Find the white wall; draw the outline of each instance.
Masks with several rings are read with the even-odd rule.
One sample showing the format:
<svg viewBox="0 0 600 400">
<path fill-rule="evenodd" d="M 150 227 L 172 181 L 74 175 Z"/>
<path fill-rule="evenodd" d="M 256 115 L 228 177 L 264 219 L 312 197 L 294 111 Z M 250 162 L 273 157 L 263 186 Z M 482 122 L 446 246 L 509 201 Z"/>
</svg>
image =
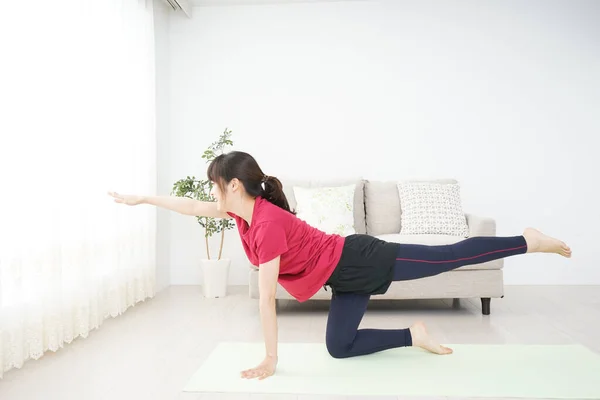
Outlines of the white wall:
<svg viewBox="0 0 600 400">
<path fill-rule="evenodd" d="M 169 31 L 170 76 L 168 146 L 161 147 L 162 188 L 183 176 L 206 174 L 201 152 L 227 126 L 233 130 L 236 147 L 254 154 L 267 174 L 285 177 L 363 177 L 374 180 L 431 177 L 453 177 L 461 180 L 465 210 L 496 218 L 499 235 L 519 235 L 528 224 L 565 239 L 574 248 L 574 258 L 568 262 L 556 256 L 540 255 L 522 256 L 506 260 L 505 279 L 507 284 L 600 284 L 600 269 L 592 251 L 600 229 L 596 172 L 600 167 L 591 136 L 599 131 L 600 79 L 600 6 L 598 2 L 514 1 L 492 2 L 464 1 L 342 1 L 334 2 L 244 6 L 196 7 L 193 19 L 171 17 Z M 199 283 L 198 260 L 204 256 L 201 232 L 193 218 L 170 214 L 170 226 L 162 226 L 163 254 L 169 254 L 172 284 Z M 233 259 L 231 284 L 246 284 L 247 265 L 235 230 L 227 234 L 225 254 Z"/>
<path fill-rule="evenodd" d="M 157 175 L 157 189 L 161 194 L 169 189 L 169 178 L 167 174 L 168 168 L 164 168 L 170 163 L 168 150 L 169 142 L 168 138 L 169 126 L 169 45 L 169 7 L 161 0 L 154 0 L 154 7 L 155 58 L 156 88 L 156 118 L 157 140 L 157 162 L 158 166 Z M 169 241 L 170 233 L 169 212 L 157 208 L 157 267 L 156 276 L 157 292 L 168 286 L 170 282 L 170 246 L 164 244 Z"/>
</svg>

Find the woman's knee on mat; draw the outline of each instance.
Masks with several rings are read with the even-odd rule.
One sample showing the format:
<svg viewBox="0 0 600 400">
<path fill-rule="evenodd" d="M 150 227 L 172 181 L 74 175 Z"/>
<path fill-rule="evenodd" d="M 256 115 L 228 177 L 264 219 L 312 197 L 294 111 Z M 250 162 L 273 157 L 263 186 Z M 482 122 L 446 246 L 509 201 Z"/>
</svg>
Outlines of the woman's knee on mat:
<svg viewBox="0 0 600 400">
<path fill-rule="evenodd" d="M 338 338 L 334 336 L 327 336 L 326 341 L 326 345 L 328 353 L 334 358 L 345 358 L 350 356 L 350 351 L 352 344 L 352 342 L 343 341 Z"/>
<path fill-rule="evenodd" d="M 341 325 L 329 325 L 326 334 L 326 346 L 330 355 L 335 358 L 343 358 L 348 357 L 356 336 L 356 331 L 352 332 L 348 329 L 342 329 Z"/>
</svg>

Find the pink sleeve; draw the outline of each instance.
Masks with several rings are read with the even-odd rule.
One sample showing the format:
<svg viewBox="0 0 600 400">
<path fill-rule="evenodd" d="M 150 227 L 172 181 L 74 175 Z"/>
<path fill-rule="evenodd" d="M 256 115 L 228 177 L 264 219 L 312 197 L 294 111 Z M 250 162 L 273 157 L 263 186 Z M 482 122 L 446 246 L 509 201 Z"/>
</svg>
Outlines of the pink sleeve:
<svg viewBox="0 0 600 400">
<path fill-rule="evenodd" d="M 284 253 L 288 250 L 287 240 L 285 235 L 285 231 L 281 225 L 269 222 L 262 223 L 256 227 L 255 233 L 256 251 L 259 263 L 262 264 L 272 260 L 278 256 Z"/>
</svg>

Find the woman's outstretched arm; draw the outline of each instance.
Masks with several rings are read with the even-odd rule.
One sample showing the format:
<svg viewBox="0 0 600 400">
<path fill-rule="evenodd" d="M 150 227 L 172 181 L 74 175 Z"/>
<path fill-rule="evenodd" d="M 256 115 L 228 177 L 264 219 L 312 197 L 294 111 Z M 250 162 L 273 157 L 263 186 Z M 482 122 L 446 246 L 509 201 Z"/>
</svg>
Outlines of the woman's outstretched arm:
<svg viewBox="0 0 600 400">
<path fill-rule="evenodd" d="M 147 204 L 152 205 L 179 213 L 184 215 L 197 216 L 216 218 L 231 218 L 227 213 L 221 212 L 217 209 L 217 202 L 212 202 L 200 201 L 184 197 L 166 196 L 151 196 L 129 195 L 120 194 L 115 192 L 109 192 L 108 194 L 113 197 L 115 202 L 128 205 L 132 205 Z"/>
</svg>

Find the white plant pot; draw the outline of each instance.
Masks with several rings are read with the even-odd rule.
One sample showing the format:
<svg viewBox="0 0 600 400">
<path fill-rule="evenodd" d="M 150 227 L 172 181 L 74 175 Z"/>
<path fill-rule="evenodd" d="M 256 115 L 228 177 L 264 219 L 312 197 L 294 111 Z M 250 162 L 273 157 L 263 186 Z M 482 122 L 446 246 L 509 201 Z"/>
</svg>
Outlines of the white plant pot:
<svg viewBox="0 0 600 400">
<path fill-rule="evenodd" d="M 216 298 L 225 297 L 227 293 L 227 288 L 231 259 L 209 260 L 201 260 L 201 267 L 203 280 L 202 289 L 204 297 L 211 298 Z"/>
</svg>

